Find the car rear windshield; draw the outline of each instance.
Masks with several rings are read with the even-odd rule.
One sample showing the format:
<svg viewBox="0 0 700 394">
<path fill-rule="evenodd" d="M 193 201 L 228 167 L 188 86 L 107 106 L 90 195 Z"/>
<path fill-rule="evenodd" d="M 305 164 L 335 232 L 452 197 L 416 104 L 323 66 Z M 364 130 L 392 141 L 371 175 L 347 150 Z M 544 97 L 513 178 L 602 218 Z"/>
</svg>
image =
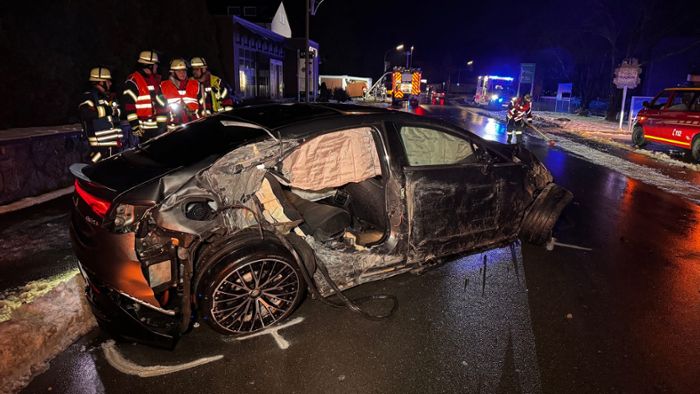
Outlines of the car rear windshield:
<svg viewBox="0 0 700 394">
<path fill-rule="evenodd" d="M 198 162 L 212 156 L 219 157 L 238 147 L 253 141 L 270 137 L 263 129 L 237 126 L 225 126 L 222 122 L 223 118 L 216 116 L 207 119 L 188 124 L 165 135 L 140 145 L 134 154 L 163 167 L 171 167 L 184 166 Z"/>
</svg>

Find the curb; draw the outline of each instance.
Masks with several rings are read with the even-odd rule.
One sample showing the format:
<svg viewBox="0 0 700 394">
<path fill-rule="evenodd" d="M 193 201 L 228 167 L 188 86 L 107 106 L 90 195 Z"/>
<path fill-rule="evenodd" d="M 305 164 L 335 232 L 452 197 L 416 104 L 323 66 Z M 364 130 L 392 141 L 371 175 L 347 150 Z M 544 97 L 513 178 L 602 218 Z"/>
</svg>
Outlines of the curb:
<svg viewBox="0 0 700 394">
<path fill-rule="evenodd" d="M 0 393 L 18 392 L 35 376 L 45 371 L 48 367 L 48 362 L 63 351 L 76 340 L 97 326 L 88 303 L 83 294 L 85 283 L 80 275 L 76 274 L 66 281 L 59 284 L 47 293 L 30 303 L 22 305 L 12 312 L 12 319 L 0 323 Z"/>
<path fill-rule="evenodd" d="M 30 197 L 26 197 L 6 205 L 0 205 L 0 214 L 8 213 L 43 203 L 63 196 L 72 193 L 74 188 L 73 186 L 67 187 L 50 192 L 38 196 Z"/>
</svg>

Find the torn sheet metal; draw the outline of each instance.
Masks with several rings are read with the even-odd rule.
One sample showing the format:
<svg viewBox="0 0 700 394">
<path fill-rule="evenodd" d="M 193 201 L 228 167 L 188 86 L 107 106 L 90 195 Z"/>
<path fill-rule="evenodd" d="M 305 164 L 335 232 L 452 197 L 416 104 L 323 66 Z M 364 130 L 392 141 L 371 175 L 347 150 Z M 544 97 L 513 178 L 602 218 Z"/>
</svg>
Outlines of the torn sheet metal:
<svg viewBox="0 0 700 394">
<path fill-rule="evenodd" d="M 364 283 L 387 278 L 408 271 L 411 267 L 405 264 L 405 256 L 382 253 L 375 253 L 372 249 L 356 250 L 341 247 L 335 248 L 315 241 L 312 237 L 308 236 L 304 239 L 314 250 L 318 259 L 326 266 L 332 279 L 337 285 L 342 290 Z M 332 294 L 331 289 L 319 271 L 313 276 L 321 294 L 325 296 Z"/>
</svg>

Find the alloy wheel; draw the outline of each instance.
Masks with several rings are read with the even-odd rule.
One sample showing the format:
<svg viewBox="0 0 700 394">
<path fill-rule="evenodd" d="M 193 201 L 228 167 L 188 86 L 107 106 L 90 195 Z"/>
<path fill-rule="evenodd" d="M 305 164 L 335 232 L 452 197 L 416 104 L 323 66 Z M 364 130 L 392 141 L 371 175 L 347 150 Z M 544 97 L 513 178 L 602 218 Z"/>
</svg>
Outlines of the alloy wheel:
<svg viewBox="0 0 700 394">
<path fill-rule="evenodd" d="M 292 311 L 301 295 L 301 281 L 297 272 L 290 263 L 275 258 L 266 258 L 252 261 L 237 267 L 225 276 L 216 286 L 212 294 L 213 298 L 211 304 L 210 315 L 216 324 L 224 330 L 236 334 L 247 333 L 263 329 L 286 317 Z"/>
</svg>

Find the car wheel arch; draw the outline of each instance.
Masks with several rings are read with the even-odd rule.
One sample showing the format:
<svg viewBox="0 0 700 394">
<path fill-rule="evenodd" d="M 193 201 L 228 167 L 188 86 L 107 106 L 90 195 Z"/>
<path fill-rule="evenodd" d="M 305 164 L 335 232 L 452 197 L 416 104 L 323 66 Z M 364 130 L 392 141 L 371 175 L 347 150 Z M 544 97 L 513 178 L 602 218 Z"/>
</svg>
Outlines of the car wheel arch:
<svg viewBox="0 0 700 394">
<path fill-rule="evenodd" d="M 228 236 L 214 241 L 200 247 L 195 259 L 195 274 L 192 286 L 192 292 L 195 296 L 194 301 L 197 307 L 199 302 L 197 295 L 200 290 L 202 282 L 206 280 L 208 274 L 224 260 L 240 259 L 251 253 L 263 251 L 288 254 L 291 260 L 296 261 L 294 254 L 272 231 L 262 230 L 262 238 L 260 229 L 256 227 L 250 227 L 239 231 Z M 286 237 L 287 242 L 294 250 L 306 267 L 307 271 L 312 275 L 315 270 L 315 262 L 313 250 L 302 238 L 289 233 Z"/>
</svg>

